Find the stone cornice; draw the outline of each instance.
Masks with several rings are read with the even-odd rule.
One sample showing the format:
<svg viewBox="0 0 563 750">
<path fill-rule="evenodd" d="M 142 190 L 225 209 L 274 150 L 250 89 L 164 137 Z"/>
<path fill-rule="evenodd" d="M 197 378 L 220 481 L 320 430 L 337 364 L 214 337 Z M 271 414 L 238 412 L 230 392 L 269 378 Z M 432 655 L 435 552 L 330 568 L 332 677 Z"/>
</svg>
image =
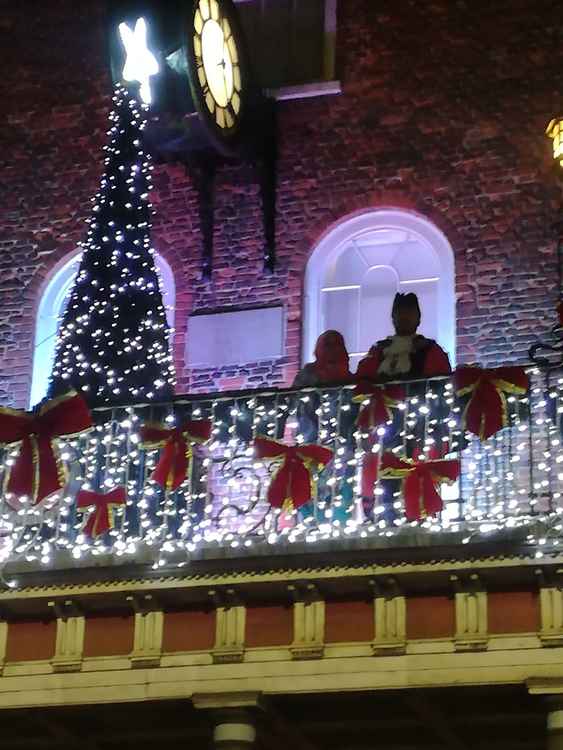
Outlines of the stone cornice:
<svg viewBox="0 0 563 750">
<path fill-rule="evenodd" d="M 104 594 L 118 594 L 134 591 L 155 591 L 196 590 L 212 586 L 247 586 L 280 584 L 298 580 L 337 581 L 347 579 L 382 577 L 390 575 L 405 577 L 413 580 L 422 574 L 446 577 L 454 571 L 486 570 L 489 575 L 510 575 L 510 571 L 527 571 L 528 578 L 532 581 L 537 569 L 556 569 L 563 565 L 563 554 L 545 556 L 540 562 L 534 556 L 522 554 L 513 556 L 472 557 L 465 559 L 445 559 L 417 562 L 395 562 L 379 564 L 340 564 L 305 567 L 291 567 L 275 569 L 258 568 L 246 571 L 206 572 L 179 575 L 176 571 L 157 577 L 142 575 L 102 580 L 84 580 L 79 582 L 34 584 L 0 591 L 0 605 L 23 600 L 75 596 L 86 596 Z M 95 572 L 83 570 L 85 579 Z"/>
</svg>

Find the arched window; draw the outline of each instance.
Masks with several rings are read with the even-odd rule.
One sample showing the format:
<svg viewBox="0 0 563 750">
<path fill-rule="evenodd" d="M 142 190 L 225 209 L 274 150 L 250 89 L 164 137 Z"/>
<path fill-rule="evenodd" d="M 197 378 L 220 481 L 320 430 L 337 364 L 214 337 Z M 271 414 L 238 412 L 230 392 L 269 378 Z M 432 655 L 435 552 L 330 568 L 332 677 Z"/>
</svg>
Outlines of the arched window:
<svg viewBox="0 0 563 750">
<path fill-rule="evenodd" d="M 344 335 L 351 358 L 351 367 L 353 371 L 372 344 L 392 333 L 391 308 L 396 291 L 417 293 L 422 311 L 420 332 L 430 338 L 436 339 L 448 353 L 453 364 L 455 360 L 455 284 L 453 251 L 444 234 L 431 222 L 412 212 L 393 209 L 382 209 L 365 212 L 346 219 L 324 236 L 313 251 L 307 266 L 305 284 L 303 361 L 311 361 L 316 340 L 321 331 L 331 328 L 338 330 Z"/>
<path fill-rule="evenodd" d="M 54 273 L 44 290 L 39 303 L 35 331 L 32 382 L 29 406 L 33 406 L 43 399 L 47 391 L 48 383 L 54 359 L 58 327 L 66 306 L 76 273 L 79 267 L 81 254 L 77 253 L 71 257 Z M 175 287 L 173 274 L 169 265 L 160 255 L 156 254 L 155 261 L 160 277 L 164 303 L 169 326 L 173 327 L 174 319 Z"/>
</svg>

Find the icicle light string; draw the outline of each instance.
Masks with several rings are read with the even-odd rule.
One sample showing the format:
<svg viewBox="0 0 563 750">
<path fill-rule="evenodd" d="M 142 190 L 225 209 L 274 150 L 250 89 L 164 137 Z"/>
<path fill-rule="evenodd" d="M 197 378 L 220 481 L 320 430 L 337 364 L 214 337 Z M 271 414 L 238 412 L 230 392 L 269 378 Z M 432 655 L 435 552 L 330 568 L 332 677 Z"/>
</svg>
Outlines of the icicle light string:
<svg viewBox="0 0 563 750">
<path fill-rule="evenodd" d="M 120 407 L 106 413 L 108 419 L 86 435 L 58 443 L 71 470 L 69 484 L 46 504 L 34 507 L 29 499 L 3 495 L 0 507 L 0 561 L 4 564 L 23 560 L 32 566 L 51 567 L 61 551 L 80 561 L 106 554 L 117 559 L 153 558 L 155 566 L 173 565 L 204 548 L 223 546 L 242 548 L 258 544 L 314 543 L 327 539 L 400 536 L 403 527 L 418 525 L 422 533 L 459 531 L 464 542 L 504 530 L 529 529 L 528 543 L 537 546 L 537 557 L 560 544 L 562 525 L 563 451 L 561 432 L 563 378 L 554 383 L 554 398 L 546 397 L 544 385 L 536 372 L 529 398 L 511 396 L 508 401 L 510 426 L 484 443 L 466 434 L 460 485 L 464 500 L 460 508 L 454 491 L 444 495 L 445 508 L 441 516 L 418 523 L 404 521 L 402 497 L 395 498 L 396 521 L 382 519 L 382 479 L 376 479 L 374 518 L 363 515 L 360 472 L 367 452 L 382 456 L 384 439 L 389 450 L 415 447 L 418 440 L 426 450 L 447 443 L 450 454 L 455 456 L 461 413 L 448 382 L 429 383 L 422 397 L 411 392 L 398 407 L 398 445 L 383 436 L 392 426 L 383 426 L 370 438 L 353 426 L 355 405 L 350 406 L 350 389 L 326 388 L 274 394 L 217 395 L 215 399 L 182 399 L 167 406 Z M 314 477 L 319 489 L 318 506 L 309 513 L 294 510 L 284 515 L 269 506 L 265 495 L 271 476 L 253 454 L 253 439 L 260 434 L 298 446 L 313 441 L 335 450 L 334 463 Z M 192 419 L 213 418 L 212 440 L 194 455 L 194 473 L 179 490 L 166 497 L 150 478 L 160 451 L 144 449 L 139 440 L 140 426 L 164 413 L 169 425 L 178 424 L 189 413 Z M 75 512 L 74 501 L 78 489 L 104 490 L 119 486 L 126 488 L 127 505 L 114 511 L 115 529 L 95 540 L 84 534 L 84 514 Z M 3 478 L 17 456 L 17 449 L 5 449 L 0 458 L 0 474 Z M 543 523 L 544 533 L 532 530 Z M 317 434 L 311 439 L 311 424 Z"/>
</svg>

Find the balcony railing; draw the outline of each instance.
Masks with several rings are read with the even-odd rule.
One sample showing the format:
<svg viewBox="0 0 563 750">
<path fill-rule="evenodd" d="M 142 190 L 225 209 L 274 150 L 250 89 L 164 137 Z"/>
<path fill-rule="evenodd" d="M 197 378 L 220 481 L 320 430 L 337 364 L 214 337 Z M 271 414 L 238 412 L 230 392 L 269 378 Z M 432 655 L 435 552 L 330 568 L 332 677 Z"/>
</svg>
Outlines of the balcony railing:
<svg viewBox="0 0 563 750">
<path fill-rule="evenodd" d="M 464 543 L 502 539 L 532 546 L 537 555 L 558 545 L 563 521 L 563 378 L 532 370 L 530 392 L 507 398 L 508 426 L 484 442 L 461 429 L 464 404 L 456 398 L 451 380 L 445 378 L 403 384 L 404 394 L 393 403 L 387 423 L 374 431 L 358 427 L 358 413 L 367 405 L 354 398 L 354 387 L 226 393 L 177 399 L 166 405 L 137 405 L 94 411 L 95 429 L 75 439 L 57 441 L 69 476 L 64 490 L 35 507 L 30 500 L 3 494 L 0 509 L 1 558 L 7 580 L 12 570 L 104 564 L 148 562 L 155 567 L 186 564 L 193 556 L 259 555 L 319 548 L 337 549 Z M 381 456 L 391 454 L 424 462 L 439 455 L 445 461 L 460 461 L 460 477 L 453 485 L 436 484 L 444 508 L 435 516 L 413 520 L 406 520 L 401 481 L 381 478 Z M 256 458 L 255 441 L 257 435 L 289 445 L 318 444 L 333 450 L 333 458 L 322 472 L 304 461 L 312 489 L 312 500 L 300 507 L 272 508 L 270 486 L 284 456 L 267 461 Z M 144 444 L 142 427 L 156 422 L 170 429 L 188 420 L 210 420 L 212 437 L 206 442 L 190 444 L 192 454 L 184 480 L 177 489 L 163 488 L 152 477 L 164 449 Z M 124 504 L 106 508 L 113 527 L 97 535 L 85 525 L 97 508 L 77 509 L 77 494 L 84 489 L 103 494 L 122 487 Z M 17 455 L 17 448 L 3 451 L 0 480 L 5 478 Z M 365 481 L 369 463 L 372 471 L 371 480 Z"/>
</svg>

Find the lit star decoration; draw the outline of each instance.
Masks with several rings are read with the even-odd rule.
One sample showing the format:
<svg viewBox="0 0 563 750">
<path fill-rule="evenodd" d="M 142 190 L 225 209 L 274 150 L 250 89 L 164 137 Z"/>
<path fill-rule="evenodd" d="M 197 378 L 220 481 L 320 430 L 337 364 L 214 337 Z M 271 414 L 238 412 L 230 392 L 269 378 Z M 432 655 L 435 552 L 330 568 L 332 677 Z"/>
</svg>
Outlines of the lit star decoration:
<svg viewBox="0 0 563 750">
<path fill-rule="evenodd" d="M 86 243 L 81 243 L 82 253 L 79 268 L 59 330 L 49 396 L 55 396 L 72 388 L 82 393 L 91 406 L 136 400 L 164 400 L 173 394 L 174 372 L 169 343 L 169 333 L 150 233 L 151 223 L 151 205 L 149 201 L 151 163 L 143 145 L 146 107 L 129 96 L 123 87 L 118 86 L 113 99 L 114 108 L 110 116 L 110 144 L 106 147 L 105 170 L 98 193 L 94 196 Z"/>
<path fill-rule="evenodd" d="M 124 22 L 118 25 L 119 31 L 126 53 L 126 59 L 122 73 L 123 79 L 128 82 L 140 82 L 139 94 L 142 101 L 146 104 L 152 104 L 152 97 L 150 85 L 150 77 L 156 75 L 159 71 L 159 65 L 154 55 L 147 46 L 147 26 L 144 18 L 140 17 L 136 20 L 134 31 Z"/>
</svg>

